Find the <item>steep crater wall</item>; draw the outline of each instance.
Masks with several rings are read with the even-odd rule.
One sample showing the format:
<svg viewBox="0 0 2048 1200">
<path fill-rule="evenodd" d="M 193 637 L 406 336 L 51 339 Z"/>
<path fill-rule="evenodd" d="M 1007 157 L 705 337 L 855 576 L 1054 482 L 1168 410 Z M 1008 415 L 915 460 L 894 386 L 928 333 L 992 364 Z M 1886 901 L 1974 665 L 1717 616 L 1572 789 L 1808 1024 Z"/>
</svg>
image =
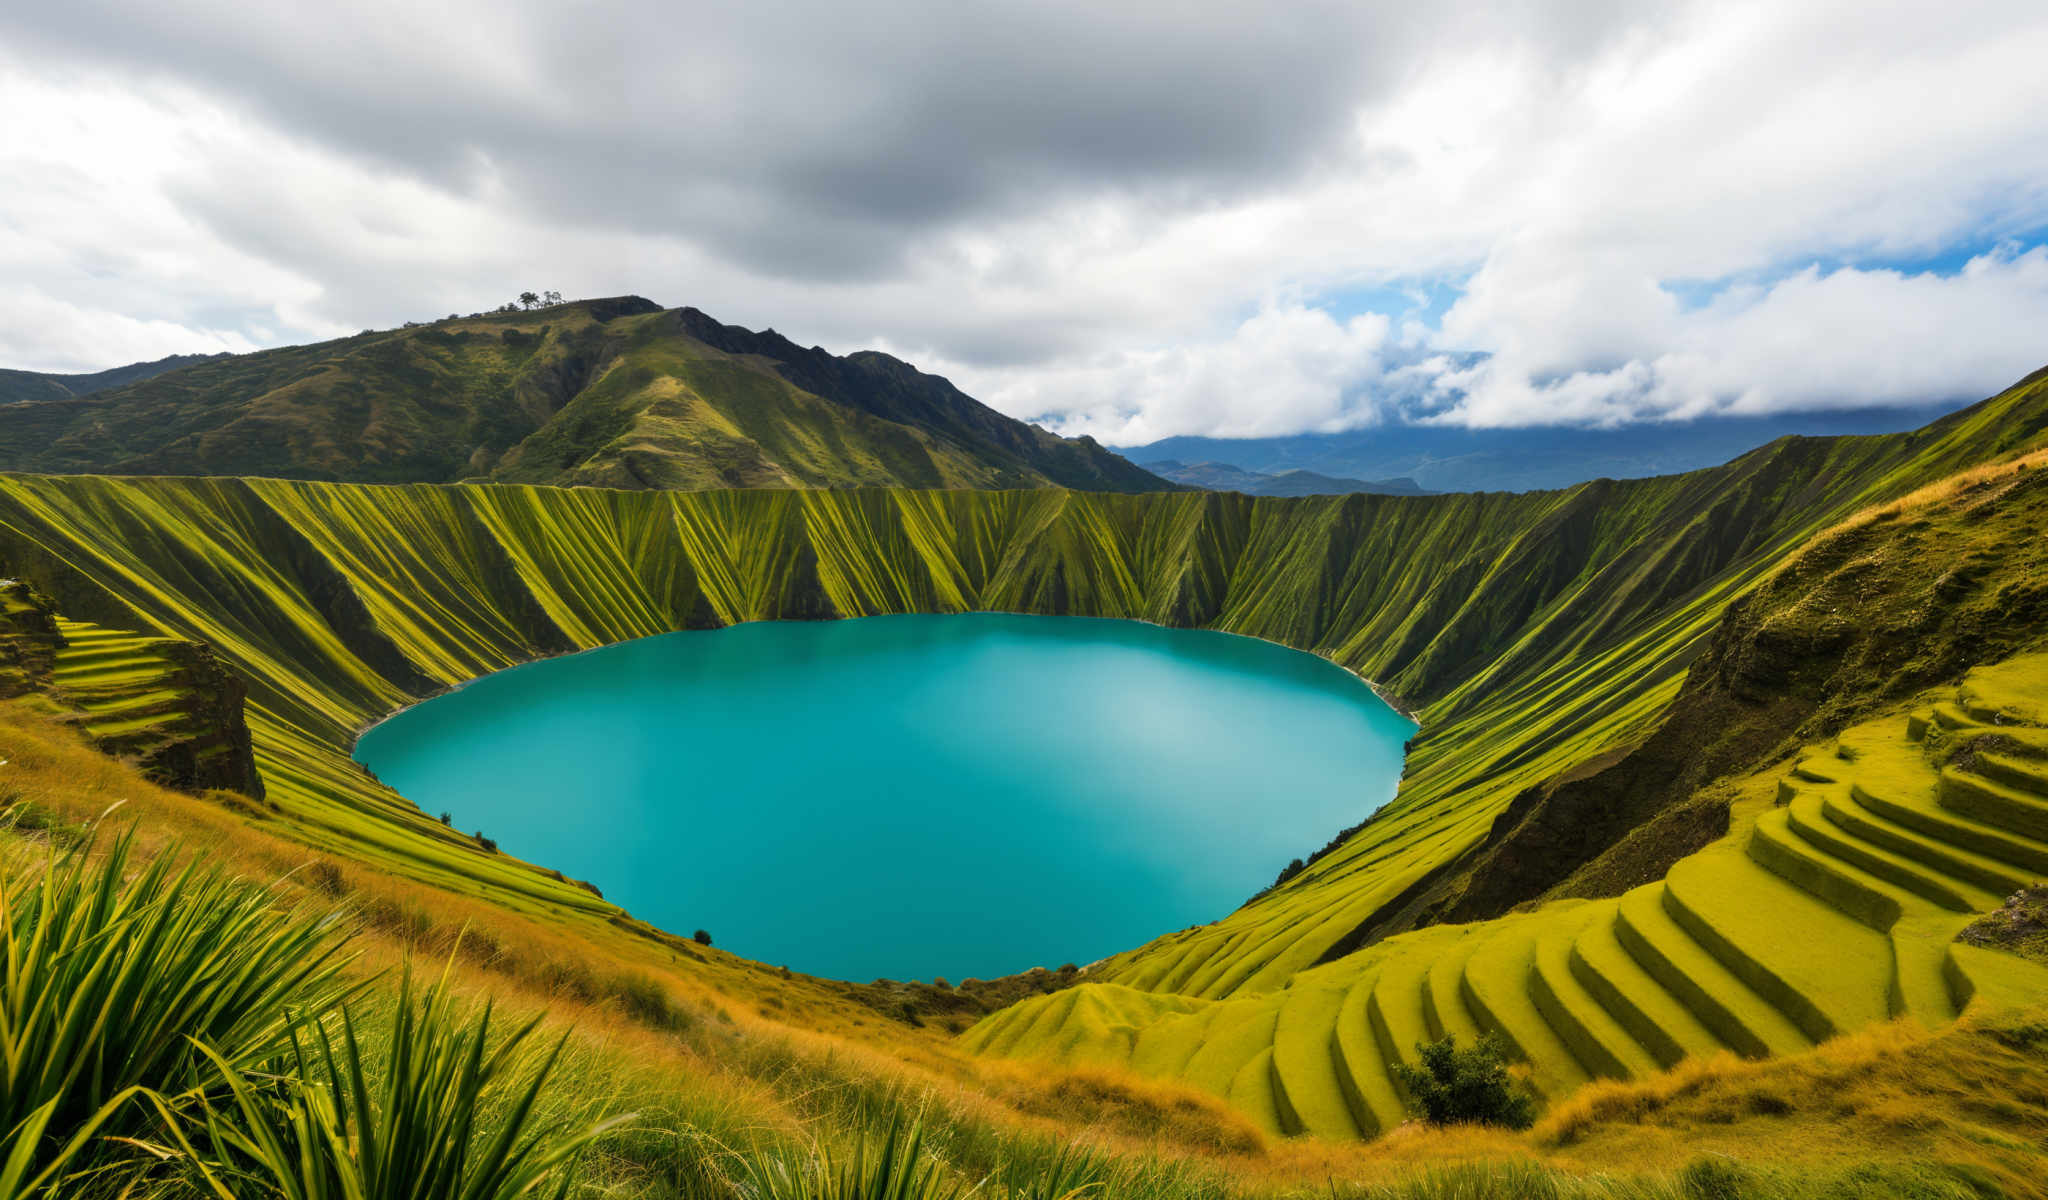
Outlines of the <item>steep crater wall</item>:
<svg viewBox="0 0 2048 1200">
<path fill-rule="evenodd" d="M 206 644 L 247 682 L 255 758 L 280 819 L 305 841 L 347 855 L 370 843 L 424 879 L 454 879 L 518 902 L 604 915 L 609 905 L 440 826 L 350 762 L 347 747 L 366 723 L 445 686 L 534 657 L 668 631 L 759 620 L 981 610 L 1131 618 L 1240 633 L 1321 654 L 1381 685 L 1424 720 L 1398 800 L 1283 886 L 1175 945 L 1187 969 L 1156 985 L 1209 996 L 1270 989 L 1369 930 L 1420 881 L 1473 853 L 1515 796 L 1649 735 L 1726 606 L 1797 545 L 1858 507 L 2041 439 L 2045 407 L 2038 381 L 1911 435 L 1785 440 L 1710 472 L 1529 494 L 1275 499 L 1213 494 L 1110 495 L 1059 491 L 765 491 L 658 493 L 506 486 L 350 485 L 261 480 L 12 476 L 0 481 L 0 570 L 35 581 L 68 615 Z M 1143 948 L 1105 968 L 1136 970 Z"/>
</svg>

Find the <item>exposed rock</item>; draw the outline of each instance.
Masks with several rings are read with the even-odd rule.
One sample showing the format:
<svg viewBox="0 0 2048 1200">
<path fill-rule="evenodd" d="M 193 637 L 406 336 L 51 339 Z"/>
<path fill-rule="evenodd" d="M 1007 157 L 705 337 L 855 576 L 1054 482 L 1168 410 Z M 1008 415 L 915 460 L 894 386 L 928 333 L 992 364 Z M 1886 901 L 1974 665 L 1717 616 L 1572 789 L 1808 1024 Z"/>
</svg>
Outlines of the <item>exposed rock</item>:
<svg viewBox="0 0 2048 1200">
<path fill-rule="evenodd" d="M 0 696 L 8 698 L 42 690 L 48 686 L 57 650 L 61 644 L 49 601 L 25 580 L 9 579 L 0 582 Z"/>
<path fill-rule="evenodd" d="M 229 790 L 261 801 L 265 789 L 253 758 L 253 744 L 245 719 L 246 687 L 239 677 L 220 664 L 212 646 L 197 642 L 170 641 L 157 649 L 179 667 L 172 679 L 187 694 L 186 718 L 175 727 L 175 735 L 142 756 L 143 766 L 153 779 L 186 791 Z"/>
<path fill-rule="evenodd" d="M 0 580 L 0 698 L 40 693 L 80 712 L 80 724 L 87 737 L 107 753 L 134 758 L 155 781 L 192 793 L 224 789 L 259 801 L 265 796 L 244 714 L 246 687 L 238 676 L 220 664 L 211 645 L 171 638 L 146 638 L 147 652 L 163 662 L 162 671 L 140 686 L 172 697 L 140 711 L 163 718 L 140 727 L 97 733 L 79 702 L 78 689 L 61 686 L 56 677 L 60 656 L 68 647 L 55 606 L 47 596 L 22 579 Z M 86 694 L 104 699 L 104 688 Z"/>
</svg>

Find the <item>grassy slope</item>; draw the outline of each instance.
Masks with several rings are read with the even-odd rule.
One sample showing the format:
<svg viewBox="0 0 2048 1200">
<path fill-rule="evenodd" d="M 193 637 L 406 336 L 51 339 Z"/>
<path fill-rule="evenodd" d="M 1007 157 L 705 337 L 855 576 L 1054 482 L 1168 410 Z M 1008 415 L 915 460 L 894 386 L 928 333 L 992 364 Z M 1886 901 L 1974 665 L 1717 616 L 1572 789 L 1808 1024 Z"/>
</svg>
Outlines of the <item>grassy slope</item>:
<svg viewBox="0 0 2048 1200">
<path fill-rule="evenodd" d="M 130 364 L 93 373 L 75 374 L 44 373 L 0 368 L 0 405 L 28 401 L 56 400 L 86 395 L 150 378 L 174 369 L 204 361 L 215 356 L 192 354 L 170 356 L 156 361 Z"/>
<path fill-rule="evenodd" d="M 295 838 L 521 910 L 588 925 L 613 913 L 588 892 L 480 848 L 417 811 L 352 765 L 345 749 L 363 723 L 448 683 L 537 655 L 674 629 L 757 619 L 979 609 L 1132 617 L 1246 633 L 1324 654 L 1394 690 L 1425 719 L 1401 795 L 1386 813 L 1286 885 L 1227 918 L 1112 959 L 1101 977 L 1197 997 L 1238 997 L 1256 1009 L 1419 875 L 1461 853 L 1520 788 L 1642 730 L 1671 695 L 1691 654 L 1726 602 L 1824 524 L 1965 466 L 2040 444 L 2048 414 L 2037 380 L 1915 435 L 1780 442 L 1711 472 L 1526 495 L 1256 499 L 1239 496 L 917 491 L 640 493 L 503 487 L 361 486 L 219 479 L 10 478 L 0 482 L 0 568 L 34 579 L 71 618 L 207 641 L 250 679 L 250 723 L 279 826 Z M 1281 1044 L 1270 1057 L 1203 1064 L 1229 1093 L 1281 1113 L 1268 1081 L 1301 1055 Z M 1309 1030 L 1326 997 L 1271 1029 Z M 1484 961 L 1515 961 L 1521 947 L 1496 947 Z"/>
<path fill-rule="evenodd" d="M 460 896 L 395 881 L 373 866 L 308 863 L 304 848 L 208 800 L 155 787 L 129 765 L 94 751 L 40 701 L 0 701 L 12 799 L 33 819 L 0 836 L 0 858 L 47 852 L 15 834 L 66 841 L 117 798 L 153 853 L 175 838 L 184 851 L 279 887 L 281 898 L 325 908 L 339 897 L 370 919 L 354 944 L 383 975 L 363 1016 L 370 1031 L 383 1029 L 396 963 L 407 954 L 442 960 L 463 932 L 452 970 L 465 991 L 486 994 L 510 1017 L 546 1009 L 571 1040 L 543 1119 L 576 1123 L 594 1112 L 637 1111 L 639 1123 L 604 1140 L 583 1179 L 609 1195 L 655 1199 L 740 1196 L 716 1178 L 745 1164 L 705 1151 L 722 1146 L 742 1155 L 797 1152 L 817 1142 L 843 1152 L 900 1117 L 922 1117 L 937 1155 L 969 1181 L 995 1170 L 1031 1175 L 1088 1152 L 1086 1178 L 1107 1178 L 1104 1193 L 1137 1200 L 1296 1200 L 1309 1195 L 1401 1200 L 1450 1195 L 1597 1197 L 1982 1197 L 1989 1181 L 2016 1197 L 2038 1196 L 2048 1065 L 2038 1021 L 1965 1022 L 1933 1037 L 1895 1023 L 1796 1057 L 1753 1063 L 1714 1057 L 1646 1082 L 1596 1084 L 1524 1135 L 1467 1127 L 1434 1130 L 1412 1125 L 1374 1143 L 1269 1142 L 1214 1100 L 1101 1069 L 1069 1074 L 993 1059 L 939 1058 L 900 1025 L 821 1004 L 817 989 L 711 950 L 681 962 L 615 935 L 608 941 Z M 1715 1166 L 1700 1186 L 1673 1191 L 1669 1173 Z M 1151 1038 L 1163 1059 L 1194 1049 Z M 1190 1011 L 1213 1015 L 1218 1006 L 1183 998 Z"/>
<path fill-rule="evenodd" d="M 0 403 L 15 403 L 66 399 L 74 394 L 61 382 L 48 374 L 10 369 L 0 371 Z"/>
<path fill-rule="evenodd" d="M 626 487 L 1033 487 L 1054 484 L 1111 490 L 1161 490 L 1170 486 L 1088 441 L 1067 441 L 997 414 L 936 379 L 879 354 L 841 359 L 717 324 L 691 310 L 666 311 L 631 297 L 362 334 L 337 341 L 217 359 L 83 396 L 36 376 L 0 414 L 0 462 L 13 469 L 95 473 L 247 475 L 382 482 L 497 478 L 505 481 Z M 746 353 L 730 353 L 694 336 L 723 337 L 746 337 Z"/>
<path fill-rule="evenodd" d="M 1257 1031 L 1233 1047 L 1248 1062 L 1270 1055 L 1261 1105 L 1235 1076 L 1224 1095 L 1269 1131 L 1341 1138 L 1389 1132 L 1405 1118 L 1391 1067 L 1417 1059 L 1416 1043 L 1441 1035 L 1492 1031 L 1506 1040 L 1541 1096 L 1560 1102 L 1593 1079 L 1646 1079 L 1688 1058 L 1785 1054 L 1899 1017 L 1940 1029 L 1981 997 L 1992 1007 L 2037 1005 L 2048 992 L 2048 966 L 1952 942 L 1959 931 L 2048 868 L 2048 757 L 2000 756 L 1985 745 L 2028 746 L 2048 754 L 2048 656 L 2033 654 L 1973 672 L 1959 690 L 1939 690 L 1909 718 L 1897 711 L 1852 727 L 1800 760 L 1740 781 L 1732 832 L 1619 900 L 1565 900 L 1495 920 L 1405 933 L 1294 976 L 1286 988 L 1189 1006 L 1188 997 L 1091 982 L 993 1014 L 964 1038 L 978 1052 L 1121 1067 L 1222 1092 L 1198 1064 L 1160 1056 L 1155 1046 L 1219 1022 Z M 1113 1019 L 1081 1019 L 1108 1000 L 1118 1009 Z"/>
</svg>

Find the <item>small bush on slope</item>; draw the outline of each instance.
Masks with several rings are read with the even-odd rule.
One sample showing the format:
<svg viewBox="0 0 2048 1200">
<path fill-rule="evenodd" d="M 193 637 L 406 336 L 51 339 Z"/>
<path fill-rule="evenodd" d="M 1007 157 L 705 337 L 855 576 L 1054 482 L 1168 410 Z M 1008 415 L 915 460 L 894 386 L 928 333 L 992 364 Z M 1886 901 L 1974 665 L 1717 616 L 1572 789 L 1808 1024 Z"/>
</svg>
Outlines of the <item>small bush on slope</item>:
<svg viewBox="0 0 2048 1200">
<path fill-rule="evenodd" d="M 2022 889 L 2009 896 L 2002 907 L 1977 919 L 1959 935 L 1959 939 L 1969 944 L 2003 949 L 2039 961 L 2048 962 L 2048 886 L 2037 886 Z"/>
<path fill-rule="evenodd" d="M 1516 1129 L 1528 1128 L 1535 1118 L 1534 1100 L 1514 1083 L 1507 1071 L 1504 1050 L 1499 1040 L 1489 1033 L 1468 1049 L 1458 1050 L 1453 1037 L 1418 1045 L 1422 1065 L 1395 1064 L 1395 1076 L 1411 1098 L 1412 1106 L 1431 1124 L 1473 1123 L 1502 1125 Z"/>
</svg>

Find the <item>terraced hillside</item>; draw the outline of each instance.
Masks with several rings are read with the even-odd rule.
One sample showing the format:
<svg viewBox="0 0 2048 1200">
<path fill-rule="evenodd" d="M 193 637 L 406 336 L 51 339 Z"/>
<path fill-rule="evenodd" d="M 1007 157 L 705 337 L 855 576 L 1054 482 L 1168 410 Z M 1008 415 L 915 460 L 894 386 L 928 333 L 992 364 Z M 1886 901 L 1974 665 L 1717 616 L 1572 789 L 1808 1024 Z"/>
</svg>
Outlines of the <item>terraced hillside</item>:
<svg viewBox="0 0 2048 1200">
<path fill-rule="evenodd" d="M 64 643 L 57 656 L 53 680 L 87 716 L 81 727 L 94 742 L 118 754 L 145 750 L 189 717 L 192 692 L 177 681 L 178 665 L 161 651 L 172 639 L 139 635 L 60 618 L 56 624 Z"/>
<path fill-rule="evenodd" d="M 48 598 L 17 579 L 0 580 L 0 697 L 39 694 L 67 716 L 92 744 L 107 754 L 135 761 L 158 782 L 189 790 L 224 789 L 258 801 L 264 796 L 242 712 L 243 689 L 237 677 L 221 667 L 206 646 L 180 639 L 108 629 L 56 615 Z"/>
<path fill-rule="evenodd" d="M 1840 1034 L 1900 1015 L 1939 1027 L 1979 996 L 2001 1003 L 2037 1003 L 2048 994 L 2048 967 L 1954 940 L 1973 919 L 2048 872 L 2048 659 L 2038 654 L 1980 670 L 1906 719 L 1895 715 L 1857 725 L 1800 758 L 1789 772 L 1745 781 L 1731 834 L 1677 863 L 1665 878 L 1607 900 L 1561 900 L 1525 914 L 1398 935 L 1357 954 L 1297 974 L 1284 989 L 1224 1000 L 1195 1000 L 1174 991 L 1179 964 L 1169 953 L 1149 956 L 1150 970 L 1024 1002 L 984 1020 L 964 1037 L 973 1050 L 1122 1067 L 1215 1090 L 1273 1131 L 1350 1138 L 1382 1132 L 1406 1118 L 1395 1062 L 1418 1063 L 1417 1043 L 1452 1035 L 1467 1043 L 1491 1031 L 1526 1062 L 1533 1087 L 1552 1100 L 1595 1078 L 1640 1078 L 1693 1056 L 1730 1052 L 1752 1057 L 1794 1052 Z"/>
<path fill-rule="evenodd" d="M 1752 768 L 1815 721 L 1831 727 L 2028 644 L 2047 627 L 2040 542 L 2048 474 L 2003 465 L 1923 511 L 1901 498 L 1965 470 L 2030 454 L 2048 444 L 2048 383 L 2042 377 L 1910 435 L 1781 441 L 1709 472 L 1513 496 L 1255 498 L 1237 495 L 908 490 L 640 492 L 519 486 L 367 486 L 264 479 L 11 476 L 0 480 L 0 571 L 33 582 L 68 620 L 206 643 L 248 683 L 247 718 L 275 829 L 307 844 L 572 924 L 618 917 L 594 894 L 440 825 L 352 763 L 347 749 L 365 724 L 420 696 L 519 661 L 649 634 L 764 619 L 987 610 L 1127 617 L 1248 634 L 1324 655 L 1379 684 L 1422 718 L 1398 799 L 1287 881 L 1236 912 L 1102 963 L 1094 984 L 1048 1001 L 1019 1045 L 1095 1054 L 1095 1029 L 1175 1025 L 1178 1035 L 1132 1039 L 1133 1066 L 1198 1082 L 1282 1127 L 1342 1130 L 1331 1095 L 1356 1127 L 1386 1106 L 1372 1071 L 1338 1072 L 1331 1039 L 1362 1056 L 1358 970 L 1384 962 L 1390 987 L 1417 997 L 1392 1044 L 1429 1025 L 1426 985 L 1442 1029 L 1511 1022 L 1553 1093 L 1588 1072 L 1577 1052 L 1550 1053 L 1524 999 L 1531 964 L 1555 963 L 1612 911 L 1649 907 L 1595 885 L 1671 865 L 1630 840 L 1713 774 Z M 1547 890 L 1588 895 L 1581 928 L 1552 912 L 1514 918 L 1483 940 L 1434 926 L 1413 936 L 1456 943 L 1420 980 L 1397 935 L 1458 913 L 1485 918 Z M 1678 711 L 1709 714 L 1727 744 L 1708 759 L 1658 757 L 1659 732 Z M 1560 844 L 1550 813 L 1612 809 L 1630 819 Z M 1611 1040 L 1614 1061 L 1633 1071 L 1673 1046 Z M 1516 867 L 1522 894 L 1491 897 L 1469 885 Z M 1717 810 L 1738 839 L 1755 829 L 1741 806 Z M 1549 1006 L 1579 1003 L 1564 973 Z"/>
<path fill-rule="evenodd" d="M 878 352 L 840 358 L 763 333 L 723 325 L 694 309 L 667 310 L 636 296 L 367 332 L 324 344 L 126 368 L 85 378 L 25 377 L 11 391 L 0 377 L 0 408 L 0 469 L 93 473 L 245 475 L 382 482 L 445 482 L 464 479 L 637 488 L 897 486 L 999 488 L 1054 486 L 1121 491 L 1169 490 L 1174 487 L 1087 439 L 1065 439 L 995 412 L 937 378 Z"/>
</svg>

